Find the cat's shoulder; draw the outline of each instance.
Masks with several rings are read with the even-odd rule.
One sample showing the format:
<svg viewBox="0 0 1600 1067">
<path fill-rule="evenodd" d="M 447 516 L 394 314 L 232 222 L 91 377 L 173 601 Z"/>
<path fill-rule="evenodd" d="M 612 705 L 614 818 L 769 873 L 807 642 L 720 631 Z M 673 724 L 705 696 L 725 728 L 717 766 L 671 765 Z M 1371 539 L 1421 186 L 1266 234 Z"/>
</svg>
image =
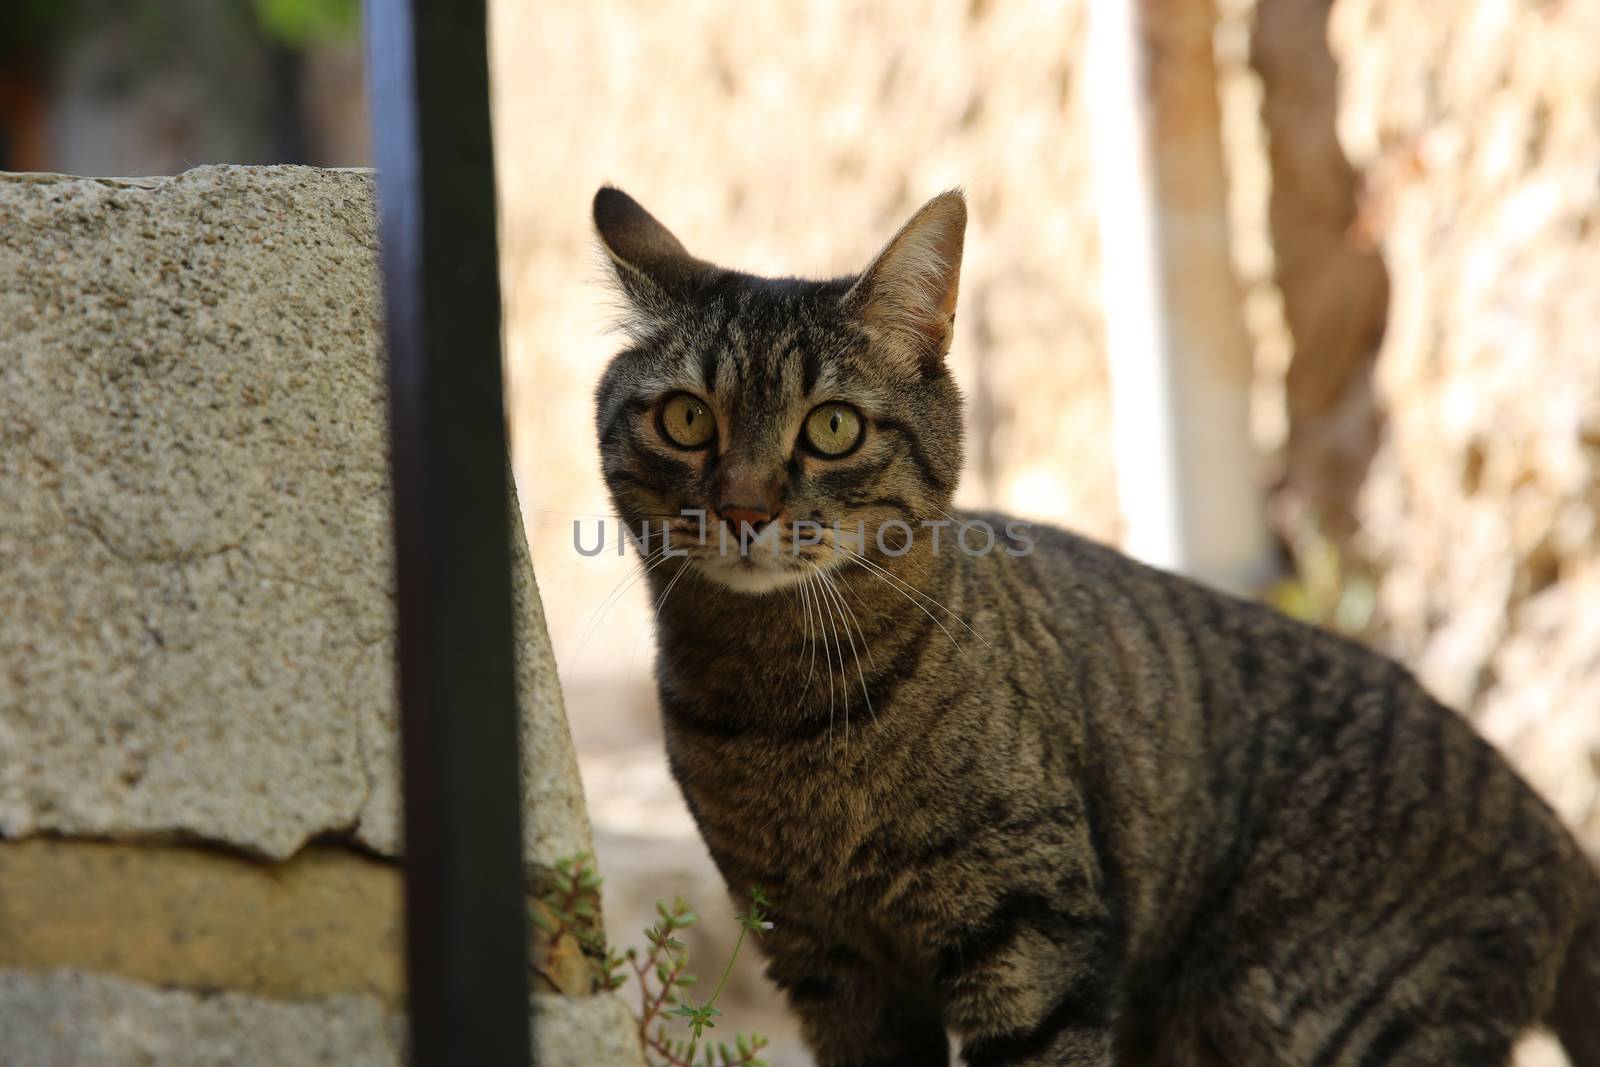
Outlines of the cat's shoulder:
<svg viewBox="0 0 1600 1067">
<path fill-rule="evenodd" d="M 1208 627 L 1319 649 L 1344 657 L 1366 658 L 1378 656 L 1366 646 L 1303 621 L 1291 618 L 1258 598 L 1220 589 L 1210 584 L 1145 563 L 1098 539 L 1060 527 L 991 511 L 957 511 L 954 516 L 963 523 L 979 524 L 1010 534 L 1000 538 L 1012 563 L 1025 565 L 1032 580 L 1054 589 L 1056 599 L 1076 591 L 1092 602 L 1135 601 L 1153 618 L 1176 612 L 1192 616 Z"/>
</svg>

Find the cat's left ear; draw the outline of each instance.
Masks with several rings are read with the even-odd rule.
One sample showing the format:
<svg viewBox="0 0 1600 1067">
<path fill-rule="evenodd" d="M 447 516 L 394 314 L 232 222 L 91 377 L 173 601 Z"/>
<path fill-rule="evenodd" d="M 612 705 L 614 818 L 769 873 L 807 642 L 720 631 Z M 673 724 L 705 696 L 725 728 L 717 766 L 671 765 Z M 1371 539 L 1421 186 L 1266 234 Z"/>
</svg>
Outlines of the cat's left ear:
<svg viewBox="0 0 1600 1067">
<path fill-rule="evenodd" d="M 627 193 L 608 185 L 597 192 L 593 204 L 593 218 L 598 235 L 612 265 L 620 289 L 636 309 L 645 315 L 664 315 L 672 302 L 689 297 L 702 283 L 717 273 L 717 268 L 691 255 L 671 232 Z"/>
<path fill-rule="evenodd" d="M 939 361 L 948 351 L 952 338 L 967 215 L 963 194 L 952 189 L 931 199 L 903 226 L 851 288 L 844 300 L 873 334 L 894 347 L 908 349 L 920 361 Z"/>
</svg>

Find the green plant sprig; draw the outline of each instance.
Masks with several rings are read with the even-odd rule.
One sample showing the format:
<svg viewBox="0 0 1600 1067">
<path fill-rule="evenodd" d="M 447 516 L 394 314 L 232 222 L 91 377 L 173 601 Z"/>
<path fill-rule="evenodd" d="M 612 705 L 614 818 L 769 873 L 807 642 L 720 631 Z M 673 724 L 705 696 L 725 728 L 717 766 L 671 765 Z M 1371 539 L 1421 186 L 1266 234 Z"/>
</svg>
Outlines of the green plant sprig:
<svg viewBox="0 0 1600 1067">
<path fill-rule="evenodd" d="M 603 932 L 599 926 L 599 892 L 603 882 L 590 855 L 585 853 L 555 863 L 559 882 L 541 898 L 554 920 L 535 908 L 529 909 L 530 920 L 546 933 L 552 944 L 557 943 L 562 935 L 570 932 L 585 952 L 601 958 L 604 963 L 604 987 L 611 992 L 626 982 L 621 970 L 624 960 L 608 948 Z"/>
<path fill-rule="evenodd" d="M 769 1043 L 761 1034 L 735 1034 L 732 1047 L 722 1042 L 701 1046 L 705 1029 L 715 1029 L 714 1018 L 723 1014 L 716 1006 L 748 934 L 759 936 L 773 927 L 765 911 L 771 905 L 759 887 L 750 890 L 750 907 L 738 917 L 741 930 L 714 991 L 703 1004 L 696 1004 L 686 991 L 698 978 L 687 970 L 687 947 L 675 934 L 694 925 L 699 917 L 680 896 L 671 907 L 657 902 L 658 920 L 643 933 L 650 948 L 643 953 L 631 946 L 623 956 L 607 947 L 603 935 L 595 931 L 602 880 L 587 854 L 557 863 L 558 883 L 541 898 L 554 919 L 547 918 L 534 909 L 534 921 L 554 939 L 570 930 L 583 946 L 606 959 L 606 987 L 613 991 L 625 983 L 624 966 L 632 969 L 640 985 L 639 1033 L 651 1067 L 696 1067 L 697 1054 L 703 1067 L 768 1067 L 759 1054 Z M 668 1036 L 668 1017 L 684 1019 L 690 1034 L 686 1039 Z"/>
</svg>

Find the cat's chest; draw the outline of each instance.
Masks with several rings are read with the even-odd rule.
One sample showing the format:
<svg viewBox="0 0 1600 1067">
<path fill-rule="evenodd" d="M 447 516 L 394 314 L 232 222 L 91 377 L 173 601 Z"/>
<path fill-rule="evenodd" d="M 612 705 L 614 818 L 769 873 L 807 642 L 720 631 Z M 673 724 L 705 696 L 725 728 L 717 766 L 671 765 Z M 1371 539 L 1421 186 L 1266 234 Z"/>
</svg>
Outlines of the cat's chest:
<svg viewBox="0 0 1600 1067">
<path fill-rule="evenodd" d="M 904 820 L 860 757 L 846 757 L 839 741 L 833 750 L 821 745 L 792 751 L 776 746 L 709 744 L 692 737 L 677 736 L 668 728 L 668 751 L 674 773 L 709 848 L 731 883 L 767 884 L 778 880 L 804 887 L 808 895 L 837 901 L 859 889 L 864 860 L 893 842 Z"/>
<path fill-rule="evenodd" d="M 892 771 L 887 777 L 862 764 L 806 758 L 749 760 L 728 773 L 728 752 L 705 764 L 687 757 L 680 746 L 673 761 L 679 782 L 709 849 L 734 898 L 741 899 L 756 886 L 772 901 L 771 917 L 900 972 L 932 965 L 925 952 L 955 920 L 950 904 L 963 895 L 936 891 L 938 873 L 916 859 L 927 851 L 931 825 L 956 825 L 957 813 L 934 810 L 924 801 L 913 814 L 896 800 Z"/>
</svg>

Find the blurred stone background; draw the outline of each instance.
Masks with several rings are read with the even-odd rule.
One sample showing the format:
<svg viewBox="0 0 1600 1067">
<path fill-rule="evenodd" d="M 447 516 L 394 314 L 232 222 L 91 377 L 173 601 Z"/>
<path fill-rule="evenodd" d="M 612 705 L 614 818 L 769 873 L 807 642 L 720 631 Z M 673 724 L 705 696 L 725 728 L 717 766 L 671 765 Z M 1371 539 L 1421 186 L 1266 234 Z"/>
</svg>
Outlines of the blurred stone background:
<svg viewBox="0 0 1600 1067">
<path fill-rule="evenodd" d="M 1266 593 L 1285 609 L 1361 636 L 1402 657 L 1439 696 L 1469 712 L 1592 845 L 1600 846 L 1600 505 L 1600 125 L 1600 0 L 1217 0 L 1215 45 L 1230 246 L 1255 371 L 1250 413 L 1261 486 L 1288 578 Z M 603 180 L 627 187 L 700 255 L 749 270 L 824 275 L 857 269 L 920 201 L 949 185 L 965 186 L 972 209 L 954 364 L 967 395 L 970 453 L 963 498 L 1116 540 L 1123 533 L 1114 481 L 1086 55 L 1088 2 L 798 3 L 492 0 L 510 403 L 522 504 L 589 797 L 614 939 L 635 943 L 656 897 L 690 896 L 704 917 L 701 970 L 732 942 L 730 913 L 658 753 L 647 607 L 632 587 L 632 558 L 579 558 L 572 548 L 572 522 L 583 521 L 586 544 L 608 508 L 596 473 L 591 390 L 616 341 L 588 222 L 588 199 Z M 171 174 L 211 160 L 366 163 L 358 48 L 339 2 L 62 1 L 77 13 L 24 40 L 0 14 L 0 168 Z M 806 1063 L 755 970 L 744 970 L 727 1005 L 731 1025 L 773 1033 L 782 1065 Z M 1147 1 L 1152 15 L 1207 5 Z"/>
</svg>

